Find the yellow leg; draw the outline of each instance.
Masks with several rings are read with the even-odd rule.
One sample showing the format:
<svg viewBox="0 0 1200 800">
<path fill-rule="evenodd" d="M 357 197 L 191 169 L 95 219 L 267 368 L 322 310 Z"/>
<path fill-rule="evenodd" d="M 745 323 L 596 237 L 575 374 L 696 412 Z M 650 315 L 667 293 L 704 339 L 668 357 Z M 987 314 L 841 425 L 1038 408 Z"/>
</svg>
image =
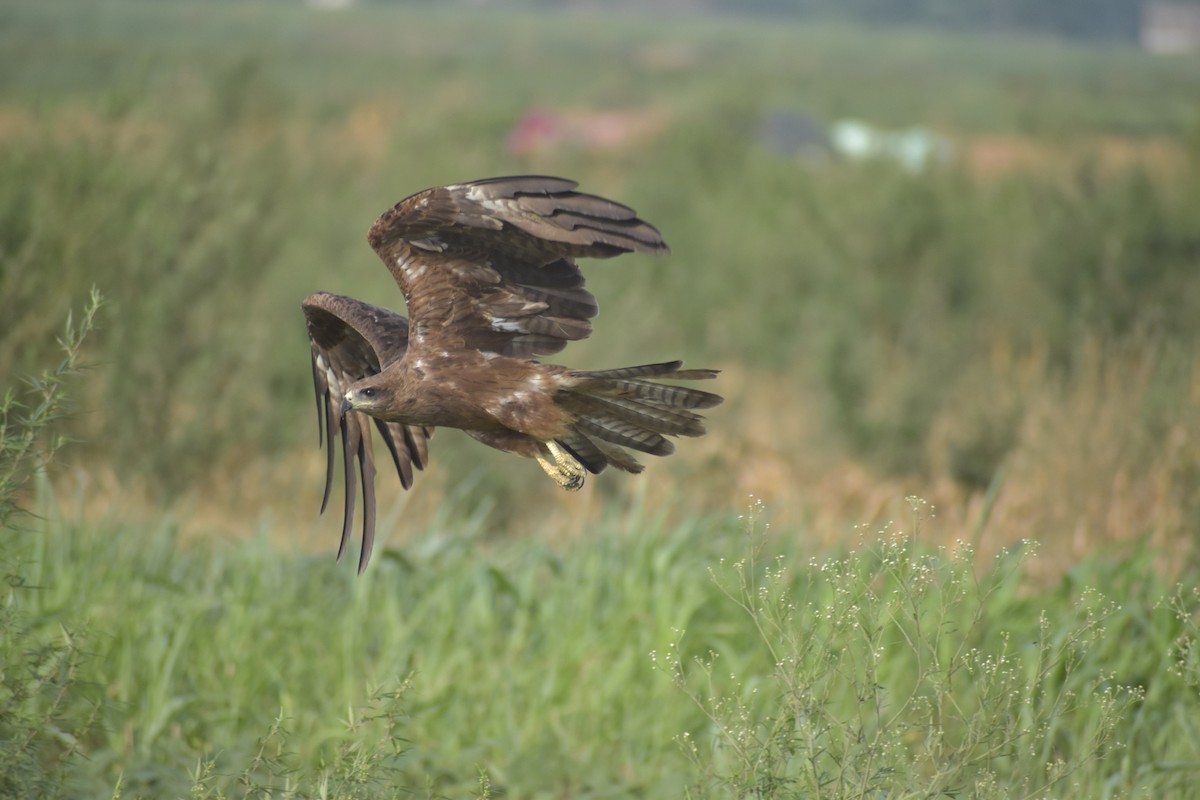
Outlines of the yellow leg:
<svg viewBox="0 0 1200 800">
<path fill-rule="evenodd" d="M 573 456 L 554 441 L 540 444 L 538 453 L 535 457 L 546 473 L 563 488 L 569 491 L 579 490 L 584 484 L 586 472 L 584 468 Z"/>
</svg>

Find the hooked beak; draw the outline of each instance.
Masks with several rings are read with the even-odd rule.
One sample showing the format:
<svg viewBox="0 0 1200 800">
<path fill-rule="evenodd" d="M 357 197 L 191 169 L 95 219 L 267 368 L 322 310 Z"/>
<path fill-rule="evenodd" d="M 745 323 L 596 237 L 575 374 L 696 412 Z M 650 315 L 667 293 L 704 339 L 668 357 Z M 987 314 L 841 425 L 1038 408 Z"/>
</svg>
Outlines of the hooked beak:
<svg viewBox="0 0 1200 800">
<path fill-rule="evenodd" d="M 349 394 L 343 396 L 340 406 L 340 414 L 344 417 L 348 412 L 353 410 L 354 407 L 350 399 Z"/>
</svg>

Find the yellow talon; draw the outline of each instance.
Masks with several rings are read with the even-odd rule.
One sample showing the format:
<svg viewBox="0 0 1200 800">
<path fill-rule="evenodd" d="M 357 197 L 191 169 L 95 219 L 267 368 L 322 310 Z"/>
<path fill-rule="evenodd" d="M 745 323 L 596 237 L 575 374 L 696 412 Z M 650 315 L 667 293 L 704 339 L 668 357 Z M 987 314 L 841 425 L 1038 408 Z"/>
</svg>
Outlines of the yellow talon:
<svg viewBox="0 0 1200 800">
<path fill-rule="evenodd" d="M 574 491 L 581 489 L 584 484 L 586 472 L 584 468 L 570 453 L 553 441 L 543 443 L 541 450 L 536 456 L 537 461 L 548 475 L 565 490 Z"/>
</svg>

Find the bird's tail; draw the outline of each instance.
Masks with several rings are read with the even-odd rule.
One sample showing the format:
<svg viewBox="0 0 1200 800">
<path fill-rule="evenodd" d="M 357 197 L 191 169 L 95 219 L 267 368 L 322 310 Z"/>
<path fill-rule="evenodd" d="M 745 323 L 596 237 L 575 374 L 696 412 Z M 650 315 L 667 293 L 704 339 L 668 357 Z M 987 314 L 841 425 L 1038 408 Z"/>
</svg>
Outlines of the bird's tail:
<svg viewBox="0 0 1200 800">
<path fill-rule="evenodd" d="M 724 400 L 721 396 L 693 388 L 661 383 L 651 379 L 694 380 L 715 378 L 719 370 L 705 369 L 682 370 L 682 361 L 661 363 L 599 371 L 570 371 L 570 376 L 577 380 L 561 391 L 558 404 L 576 415 L 570 434 L 557 440 L 588 472 L 599 473 L 609 464 L 626 472 L 639 473 L 644 468 L 628 451 L 633 450 L 665 457 L 675 451 L 669 436 L 702 436 L 705 432 L 702 416 L 695 411 L 716 406 Z"/>
</svg>

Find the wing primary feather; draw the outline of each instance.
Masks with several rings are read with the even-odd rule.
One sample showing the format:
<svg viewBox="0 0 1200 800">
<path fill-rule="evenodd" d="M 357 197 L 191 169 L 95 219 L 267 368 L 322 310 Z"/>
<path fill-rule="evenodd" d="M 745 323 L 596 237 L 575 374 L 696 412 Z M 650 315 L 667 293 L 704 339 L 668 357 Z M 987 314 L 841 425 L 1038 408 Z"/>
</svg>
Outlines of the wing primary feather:
<svg viewBox="0 0 1200 800">
<path fill-rule="evenodd" d="M 408 430 L 401 426 L 375 419 L 375 424 L 383 439 L 391 455 L 403 488 L 408 490 L 413 484 L 412 459 L 401 454 L 399 446 L 396 441 L 395 429 L 400 427 L 404 432 L 406 446 L 409 438 Z M 408 446 L 408 453 L 412 453 L 411 446 Z"/>
<path fill-rule="evenodd" d="M 636 219 L 636 212 L 626 205 L 594 195 L 571 191 L 548 194 L 539 194 L 519 193 L 522 207 L 547 217 L 570 215 L 582 218 L 596 219 L 608 221 L 631 221 Z"/>
<path fill-rule="evenodd" d="M 369 428 L 359 440 L 358 452 L 360 467 L 362 472 L 363 524 L 363 534 L 357 572 L 360 576 L 365 570 L 373 550 L 376 520 L 376 504 L 374 490 L 375 468 L 369 433 Z"/>
<path fill-rule="evenodd" d="M 359 573 L 363 572 L 372 554 L 378 515 L 378 503 L 374 483 L 380 467 L 376 467 L 371 422 L 383 437 L 404 489 L 412 487 L 415 468 L 422 469 L 428 462 L 427 438 L 433 433 L 431 428 L 383 422 L 357 412 L 339 414 L 338 407 L 343 391 L 356 381 L 377 374 L 406 354 L 409 337 L 409 322 L 399 313 L 349 297 L 316 291 L 302 302 L 312 353 L 314 395 L 318 413 L 318 444 L 326 449 L 325 486 L 320 504 L 323 513 L 331 504 L 336 469 L 334 460 L 342 459 L 344 499 L 342 532 L 337 555 L 339 561 L 349 549 L 357 503 L 362 502 L 362 545 L 359 556 Z M 574 266 L 565 262 L 554 269 L 560 283 L 567 279 L 557 273 L 569 273 Z M 564 289 L 570 299 L 577 299 L 571 289 Z"/>
<path fill-rule="evenodd" d="M 316 405 L 319 437 L 318 442 L 319 447 L 322 447 L 324 443 L 324 412 L 325 398 L 327 393 L 322 387 L 322 382 L 316 355 L 314 352 L 311 359 L 313 376 L 313 382 Z"/>
<path fill-rule="evenodd" d="M 324 414 L 324 426 L 326 433 L 326 440 L 325 444 L 327 452 L 325 486 L 320 509 L 320 513 L 324 513 L 330 499 L 333 482 L 335 456 L 334 433 L 334 414 L 331 400 L 327 387 L 325 391 Z M 348 462 L 345 468 L 349 468 Z"/>
<path fill-rule="evenodd" d="M 356 471 L 353 466 L 360 436 L 357 420 L 352 418 L 350 414 L 345 413 L 341 414 L 341 428 L 344 450 L 344 479 L 345 491 L 343 527 L 337 557 L 339 563 L 344 554 L 348 541 L 354 513 L 355 496 L 357 491 L 356 480 Z"/>
<path fill-rule="evenodd" d="M 422 427 L 404 426 L 404 435 L 413 464 L 419 470 L 423 470 L 428 463 L 428 440 L 433 434 L 433 428 Z"/>
<path fill-rule="evenodd" d="M 482 186 L 504 186 L 508 196 L 514 196 L 519 193 L 530 193 L 537 194 L 567 192 L 574 189 L 579 185 L 576 181 L 555 176 L 537 175 L 516 175 L 514 176 L 505 176 L 476 180 L 469 183 L 447 188 L 453 188 L 466 187 L 471 185 Z"/>
</svg>

